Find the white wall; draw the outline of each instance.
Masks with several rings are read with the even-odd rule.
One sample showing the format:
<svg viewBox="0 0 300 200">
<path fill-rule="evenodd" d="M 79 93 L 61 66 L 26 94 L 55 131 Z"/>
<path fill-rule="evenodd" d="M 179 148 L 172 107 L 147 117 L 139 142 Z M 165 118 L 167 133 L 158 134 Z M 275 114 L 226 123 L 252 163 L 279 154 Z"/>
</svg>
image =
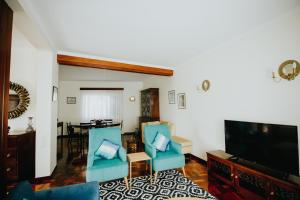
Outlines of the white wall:
<svg viewBox="0 0 300 200">
<path fill-rule="evenodd" d="M 21 116 L 15 119 L 9 120 L 9 126 L 11 126 L 11 130 L 25 130 L 27 127 L 28 119 L 29 115 L 34 117 L 33 126 L 36 130 L 36 177 L 43 177 L 51 175 L 56 165 L 56 153 L 57 147 L 56 143 L 57 139 L 57 102 L 52 102 L 52 87 L 58 85 L 58 66 L 56 62 L 56 55 L 51 47 L 44 46 L 48 43 L 44 41 L 43 45 L 38 45 L 40 40 L 32 41 L 37 37 L 29 37 L 30 34 L 36 35 L 38 33 L 34 26 L 26 26 L 26 24 L 21 16 L 27 16 L 23 11 L 14 12 L 14 21 L 12 41 L 12 56 L 10 80 L 23 85 L 28 90 L 31 100 L 27 111 Z M 23 26 L 18 25 L 23 24 Z"/>
<path fill-rule="evenodd" d="M 138 118 L 140 115 L 140 92 L 144 84 L 140 81 L 130 81 L 126 82 L 122 81 L 60 81 L 59 86 L 59 108 L 58 115 L 59 121 L 75 123 L 80 123 L 80 87 L 111 87 L 124 88 L 123 95 L 123 132 L 130 132 L 135 130 L 138 126 Z M 77 104 L 66 104 L 66 97 L 76 97 Z M 133 102 L 129 101 L 129 97 L 135 96 L 136 100 Z M 66 135 L 66 126 L 64 132 Z"/>
<path fill-rule="evenodd" d="M 57 79 L 57 65 L 55 61 L 55 55 L 52 51 L 48 50 L 39 50 L 37 54 L 37 96 L 36 119 L 36 177 L 42 177 L 51 175 L 56 165 L 56 156 L 57 144 L 56 146 L 57 134 L 57 102 L 52 102 L 52 87 L 55 86 Z"/>
<path fill-rule="evenodd" d="M 193 154 L 206 160 L 206 152 L 218 149 L 225 149 L 224 128 L 224 119 L 285 124 L 297 125 L 300 132 L 300 111 L 299 107 L 300 97 L 300 77 L 293 81 L 289 81 L 283 80 L 279 83 L 275 83 L 272 79 L 272 71 L 277 71 L 279 65 L 284 61 L 288 59 L 293 59 L 300 60 L 300 53 L 299 49 L 300 43 L 300 28 L 299 24 L 300 14 L 300 8 L 298 8 L 288 14 L 281 17 L 238 38 L 220 46 L 185 63 L 176 67 L 175 74 L 173 78 L 151 78 L 144 82 L 144 88 L 153 87 L 160 87 L 160 99 L 161 119 L 173 121 L 176 126 L 176 130 L 177 134 L 187 137 L 193 141 Z M 168 90 L 174 90 L 178 93 L 183 92 L 187 94 L 187 110 L 178 110 L 176 105 L 168 104 Z M 198 92 L 196 88 L 206 79 L 211 80 L 211 88 L 207 93 L 203 92 Z"/>
<path fill-rule="evenodd" d="M 28 117 L 34 117 L 33 121 L 35 125 L 36 99 L 36 56 L 37 50 L 26 38 L 18 29 L 15 25 L 13 28 L 12 43 L 11 61 L 10 76 L 10 81 L 15 82 L 21 85 L 27 89 L 29 93 L 30 99 L 30 103 L 27 110 L 24 114 L 17 118 L 9 120 L 9 126 L 11 127 L 11 131 L 18 130 L 25 130 L 27 127 Z"/>
</svg>

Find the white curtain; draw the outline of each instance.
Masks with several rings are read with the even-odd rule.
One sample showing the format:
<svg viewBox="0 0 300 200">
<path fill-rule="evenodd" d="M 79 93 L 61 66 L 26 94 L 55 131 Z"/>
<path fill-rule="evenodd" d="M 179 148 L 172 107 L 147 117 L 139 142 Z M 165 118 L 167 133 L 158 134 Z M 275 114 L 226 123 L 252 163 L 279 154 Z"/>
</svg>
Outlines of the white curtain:
<svg viewBox="0 0 300 200">
<path fill-rule="evenodd" d="M 117 122 L 121 122 L 122 120 L 122 115 L 123 95 L 123 91 L 121 90 L 81 90 L 81 122 L 90 122 L 90 120 L 99 119 L 113 119 L 113 121 Z"/>
</svg>

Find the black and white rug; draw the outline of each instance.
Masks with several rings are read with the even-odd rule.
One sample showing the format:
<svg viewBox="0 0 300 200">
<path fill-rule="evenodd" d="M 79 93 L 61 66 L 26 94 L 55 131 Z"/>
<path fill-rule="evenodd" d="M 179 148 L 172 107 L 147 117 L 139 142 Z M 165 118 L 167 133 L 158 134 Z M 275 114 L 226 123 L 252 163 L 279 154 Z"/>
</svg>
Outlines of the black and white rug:
<svg viewBox="0 0 300 200">
<path fill-rule="evenodd" d="M 150 176 L 144 176 L 133 178 L 132 181 L 131 189 L 127 190 L 126 186 L 123 180 L 112 181 L 106 183 L 100 184 L 100 199 L 111 200 L 128 200 L 132 199 L 149 200 L 154 200 L 167 199 L 177 197 L 196 197 L 206 199 L 216 199 L 210 194 L 177 171 L 175 170 L 166 170 L 168 171 L 159 172 L 156 184 L 150 184 Z"/>
</svg>

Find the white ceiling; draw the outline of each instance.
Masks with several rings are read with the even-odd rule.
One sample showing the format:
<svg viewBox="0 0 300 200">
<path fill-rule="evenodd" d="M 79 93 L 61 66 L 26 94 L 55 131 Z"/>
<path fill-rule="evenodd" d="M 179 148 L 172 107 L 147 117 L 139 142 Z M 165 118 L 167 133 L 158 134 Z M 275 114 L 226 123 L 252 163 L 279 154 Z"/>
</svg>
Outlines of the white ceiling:
<svg viewBox="0 0 300 200">
<path fill-rule="evenodd" d="M 265 23 L 275 17 L 300 4 L 300 0 L 87 0 L 19 0 L 21 4 L 30 15 L 39 25 L 58 51 L 66 51 L 134 62 L 151 64 L 161 66 L 172 67 L 239 35 Z"/>
<path fill-rule="evenodd" d="M 25 13 L 23 9 L 20 5 L 17 0 L 6 0 L 9 6 L 13 9 L 14 13 L 13 18 L 13 25 L 14 23 L 13 29 L 18 29 L 18 31 L 21 31 L 24 36 L 29 40 L 31 44 L 37 48 L 45 49 L 49 49 L 50 48 L 47 41 L 45 39 L 39 29 L 32 21 L 29 16 Z"/>
</svg>

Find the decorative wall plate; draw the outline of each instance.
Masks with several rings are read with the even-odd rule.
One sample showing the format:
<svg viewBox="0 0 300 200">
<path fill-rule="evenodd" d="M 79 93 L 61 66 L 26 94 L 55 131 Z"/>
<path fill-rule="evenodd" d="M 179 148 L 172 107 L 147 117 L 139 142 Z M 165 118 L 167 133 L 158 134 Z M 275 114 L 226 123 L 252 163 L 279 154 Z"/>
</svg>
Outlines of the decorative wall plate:
<svg viewBox="0 0 300 200">
<path fill-rule="evenodd" d="M 209 80 L 204 80 L 202 83 L 202 88 L 205 92 L 209 90 L 210 86 L 210 84 Z"/>
</svg>

